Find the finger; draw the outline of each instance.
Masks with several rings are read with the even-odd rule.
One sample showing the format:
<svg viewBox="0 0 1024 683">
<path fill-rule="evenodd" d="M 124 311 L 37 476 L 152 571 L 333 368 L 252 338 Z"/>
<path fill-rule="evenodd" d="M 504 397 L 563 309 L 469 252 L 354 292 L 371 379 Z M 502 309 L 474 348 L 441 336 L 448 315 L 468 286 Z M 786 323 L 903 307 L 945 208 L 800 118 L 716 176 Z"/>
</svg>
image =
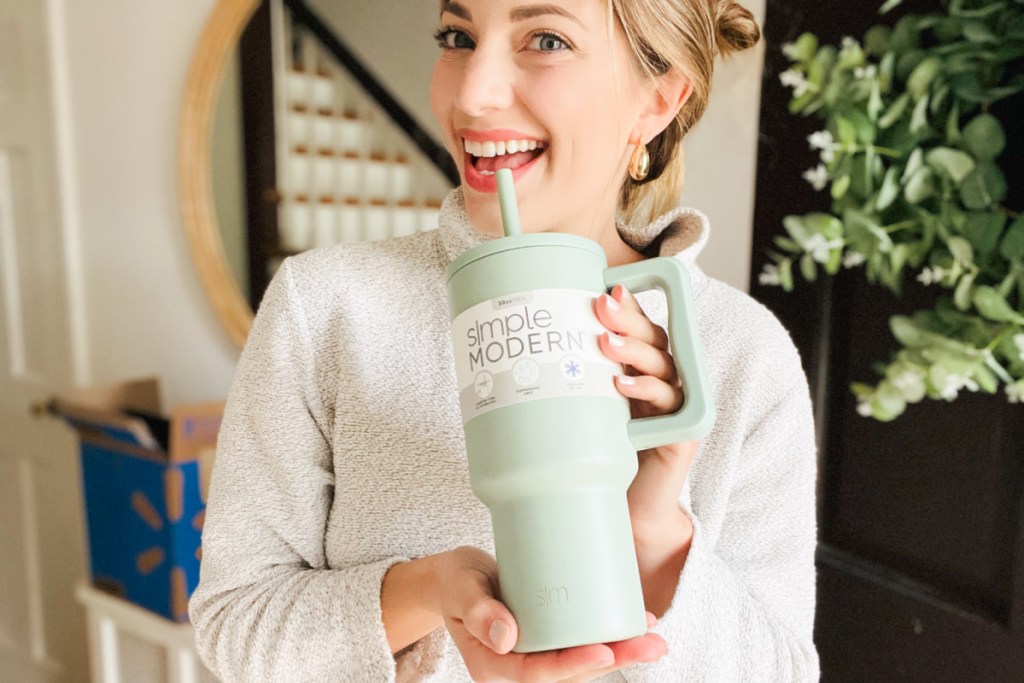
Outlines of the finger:
<svg viewBox="0 0 1024 683">
<path fill-rule="evenodd" d="M 523 659 L 519 673 L 515 680 L 533 682 L 561 681 L 585 675 L 589 681 L 592 677 L 591 672 L 607 669 L 615 664 L 615 655 L 608 645 L 596 644 L 554 651 L 529 654 Z"/>
<path fill-rule="evenodd" d="M 658 620 L 656 616 L 650 612 L 646 612 L 647 624 L 648 629 L 652 629 L 657 626 Z"/>
<path fill-rule="evenodd" d="M 666 332 L 659 326 L 650 321 L 637 304 L 625 304 L 606 293 L 596 299 L 595 310 L 599 321 L 607 328 L 621 335 L 638 339 L 663 351 L 668 349 L 668 337 Z"/>
<path fill-rule="evenodd" d="M 657 414 L 668 414 L 677 412 L 683 406 L 683 393 L 678 387 L 651 376 L 640 376 L 618 375 L 615 379 L 616 386 L 621 393 L 628 398 L 648 403 Z"/>
<path fill-rule="evenodd" d="M 599 346 L 604 354 L 610 359 L 633 368 L 637 374 L 655 377 L 673 385 L 678 384 L 678 374 L 672 357 L 666 352 L 632 337 L 623 337 L 613 332 L 609 332 L 599 336 Z"/>
<path fill-rule="evenodd" d="M 649 633 L 637 638 L 606 644 L 614 654 L 614 662 L 608 666 L 566 679 L 565 683 L 582 683 L 593 680 L 637 663 L 647 663 L 656 661 L 667 654 L 668 649 L 667 644 L 662 637 L 656 634 Z"/>
<path fill-rule="evenodd" d="M 463 613 L 461 620 L 464 627 L 472 636 L 498 654 L 508 653 L 516 643 L 518 636 L 517 624 L 512 614 L 504 604 L 494 598 L 488 596 L 479 598 Z"/>
</svg>

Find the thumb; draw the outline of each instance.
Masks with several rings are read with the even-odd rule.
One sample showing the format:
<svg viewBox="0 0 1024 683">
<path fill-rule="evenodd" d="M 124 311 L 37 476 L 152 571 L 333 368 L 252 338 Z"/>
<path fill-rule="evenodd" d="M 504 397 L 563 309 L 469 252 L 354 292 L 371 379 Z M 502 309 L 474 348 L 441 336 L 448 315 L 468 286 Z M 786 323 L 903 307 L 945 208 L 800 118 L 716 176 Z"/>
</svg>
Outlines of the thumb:
<svg viewBox="0 0 1024 683">
<path fill-rule="evenodd" d="M 473 603 L 463 615 L 463 624 L 467 631 L 478 640 L 498 654 L 507 654 L 516 643 L 518 636 L 518 628 L 513 616 L 506 606 L 499 601 L 491 597 L 482 597 Z"/>
</svg>

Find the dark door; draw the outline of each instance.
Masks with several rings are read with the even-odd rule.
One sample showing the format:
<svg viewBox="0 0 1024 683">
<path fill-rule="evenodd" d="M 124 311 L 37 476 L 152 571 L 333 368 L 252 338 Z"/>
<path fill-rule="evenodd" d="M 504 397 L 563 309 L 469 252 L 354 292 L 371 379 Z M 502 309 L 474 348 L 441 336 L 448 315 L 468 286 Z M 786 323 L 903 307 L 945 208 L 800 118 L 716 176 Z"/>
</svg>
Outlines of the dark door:
<svg viewBox="0 0 1024 683">
<path fill-rule="evenodd" d="M 769 1 L 766 28 L 768 51 L 762 111 L 751 291 L 773 310 L 790 330 L 802 353 L 814 394 L 821 460 L 818 608 L 815 635 L 820 654 L 824 681 L 1024 681 L 1024 406 L 1008 404 L 1004 395 L 963 394 L 953 403 L 927 401 L 913 406 L 894 423 L 882 424 L 859 416 L 848 388 L 852 381 L 876 382 L 872 364 L 887 358 L 895 343 L 888 329 L 888 316 L 928 306 L 935 293 L 910 281 L 902 299 L 864 283 L 860 273 L 844 272 L 832 280 L 798 284 L 794 293 L 758 286 L 757 277 L 784 215 L 829 209 L 827 193 L 816 193 L 800 175 L 816 163 L 816 152 L 809 151 L 806 136 L 823 126 L 818 120 L 798 120 L 787 113 L 788 91 L 779 85 L 778 74 L 789 66 L 779 47 L 808 29 L 832 44 L 847 35 L 859 37 L 876 21 L 879 2 L 825 3 L 818 0 Z M 1019 169 L 1010 172 L 1011 206 L 1024 206 L 1024 180 Z M 1019 127 L 1002 159 L 1024 157 Z M 1024 120 L 1021 97 L 1012 102 L 1018 121 Z M 917 11 L 939 7 L 939 3 L 916 2 Z"/>
</svg>

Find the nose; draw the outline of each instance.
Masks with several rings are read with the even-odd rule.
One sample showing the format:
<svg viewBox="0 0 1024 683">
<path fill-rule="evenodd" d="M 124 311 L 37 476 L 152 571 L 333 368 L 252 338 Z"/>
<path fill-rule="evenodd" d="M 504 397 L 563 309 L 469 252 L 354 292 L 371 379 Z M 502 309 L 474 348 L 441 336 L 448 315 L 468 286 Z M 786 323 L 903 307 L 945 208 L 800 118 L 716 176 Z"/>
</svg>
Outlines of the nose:
<svg viewBox="0 0 1024 683">
<path fill-rule="evenodd" d="M 495 51 L 481 49 L 479 45 L 466 64 L 456 101 L 459 108 L 469 116 L 478 117 L 494 111 L 506 109 L 512 104 L 514 98 L 513 65 L 511 60 Z"/>
</svg>

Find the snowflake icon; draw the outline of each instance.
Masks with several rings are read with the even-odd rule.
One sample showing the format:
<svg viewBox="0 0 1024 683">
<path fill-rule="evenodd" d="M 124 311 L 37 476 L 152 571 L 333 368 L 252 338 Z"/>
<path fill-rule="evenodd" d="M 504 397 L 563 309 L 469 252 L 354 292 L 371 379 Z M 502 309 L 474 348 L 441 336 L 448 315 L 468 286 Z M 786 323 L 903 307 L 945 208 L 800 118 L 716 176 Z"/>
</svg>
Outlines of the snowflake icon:
<svg viewBox="0 0 1024 683">
<path fill-rule="evenodd" d="M 585 372 L 585 366 L 582 360 L 576 356 L 567 356 L 561 360 L 560 368 L 562 375 L 568 380 L 581 380 Z"/>
</svg>

